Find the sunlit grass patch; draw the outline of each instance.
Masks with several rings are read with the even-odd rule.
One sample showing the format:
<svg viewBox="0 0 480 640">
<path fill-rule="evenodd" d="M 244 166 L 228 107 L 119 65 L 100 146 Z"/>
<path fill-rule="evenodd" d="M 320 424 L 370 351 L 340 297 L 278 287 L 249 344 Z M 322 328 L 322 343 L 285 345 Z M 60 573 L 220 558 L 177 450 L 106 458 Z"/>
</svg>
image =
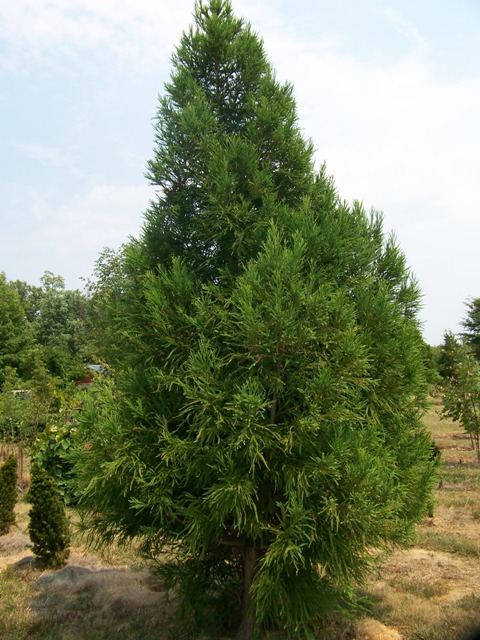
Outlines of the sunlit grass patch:
<svg viewBox="0 0 480 640">
<path fill-rule="evenodd" d="M 429 591 L 425 581 L 415 581 L 402 576 L 385 582 L 372 585 L 365 595 L 370 598 L 370 611 L 372 616 L 387 625 L 392 626 L 399 630 L 405 640 L 466 640 L 479 622 L 480 598 L 474 595 L 465 597 L 454 603 L 445 603 L 441 600 L 435 600 L 443 595 L 449 589 L 440 582 L 433 583 Z"/>
<path fill-rule="evenodd" d="M 464 616 L 460 618 L 450 617 L 447 614 L 440 624 L 433 627 L 420 628 L 415 630 L 407 636 L 408 640 L 470 640 L 478 637 L 477 635 L 473 636 L 469 635 L 478 631 L 478 627 L 474 619 L 469 616 Z"/>
<path fill-rule="evenodd" d="M 423 420 L 424 423 L 431 432 L 436 433 L 441 427 L 442 433 L 447 430 L 448 430 L 453 432 L 459 428 L 449 419 L 445 420 L 441 419 L 443 403 L 437 400 L 434 400 L 431 405 L 429 411 L 424 415 Z"/>
<path fill-rule="evenodd" d="M 451 533 L 438 532 L 425 528 L 419 528 L 414 546 L 419 546 L 423 548 L 455 554 L 468 557 L 480 558 L 480 541 L 470 539 Z"/>
<path fill-rule="evenodd" d="M 412 546 L 427 549 L 432 555 L 432 570 L 436 565 L 434 553 L 450 554 L 453 563 L 455 557 L 475 561 L 480 557 L 480 540 L 476 539 L 476 528 L 480 515 L 480 468 L 475 459 L 475 452 L 471 450 L 469 435 L 463 432 L 458 424 L 440 417 L 440 407 L 437 402 L 426 415 L 424 421 L 434 440 L 442 451 L 438 473 L 439 488 L 434 491 L 435 504 L 433 526 L 420 526 L 417 530 L 417 537 Z M 428 571 L 422 572 L 412 564 L 412 573 L 386 570 L 376 582 L 372 581 L 368 594 L 372 597 L 372 616 L 398 629 L 406 640 L 466 640 L 475 626 L 480 624 L 480 593 L 472 582 L 473 594 L 455 601 L 455 580 L 443 579 L 440 572 L 435 576 Z M 431 575 L 431 582 L 426 579 L 426 575 Z M 458 568 L 459 577 L 463 569 Z"/>
<path fill-rule="evenodd" d="M 461 485 L 461 488 L 466 489 L 470 487 L 476 489 L 480 488 L 480 465 L 473 463 L 454 463 L 444 462 L 441 466 L 439 472 L 439 476 L 443 482 L 455 485 Z"/>
<path fill-rule="evenodd" d="M 442 613 L 442 617 L 436 625 L 432 626 L 427 626 L 414 630 L 412 634 L 407 635 L 408 640 L 467 640 L 479 637 L 480 629 L 480 598 L 474 595 L 470 595 L 463 598 L 455 603 L 444 605 L 441 609 Z"/>
<path fill-rule="evenodd" d="M 399 630 L 405 638 L 410 638 L 417 629 L 426 629 L 433 628 L 442 623 L 443 614 L 440 607 L 436 606 L 433 600 L 406 589 L 402 589 L 396 580 L 388 581 L 382 585 L 372 585 L 367 594 L 370 598 L 370 609 L 372 617 L 389 626 L 393 626 Z"/>
<path fill-rule="evenodd" d="M 445 595 L 450 590 L 446 583 L 438 581 L 417 580 L 402 576 L 400 576 L 389 580 L 389 584 L 394 588 L 423 598 L 433 598 Z"/>
<path fill-rule="evenodd" d="M 463 609 L 463 610 L 475 612 L 479 614 L 479 622 L 480 620 L 480 596 L 474 594 L 470 594 L 472 595 L 465 596 L 455 603 L 455 608 Z"/>
<path fill-rule="evenodd" d="M 31 620 L 31 613 L 28 605 L 28 601 L 33 592 L 31 581 L 24 578 L 22 579 L 14 568 L 9 568 L 0 572 L 0 638 L 3 640 L 21 640 L 27 637 Z"/>
<path fill-rule="evenodd" d="M 467 514 L 473 514 L 477 511 L 480 511 L 480 491 L 472 491 L 468 492 L 464 491 L 442 491 L 440 490 L 435 492 L 435 502 L 437 505 L 447 509 L 459 510 Z"/>
</svg>

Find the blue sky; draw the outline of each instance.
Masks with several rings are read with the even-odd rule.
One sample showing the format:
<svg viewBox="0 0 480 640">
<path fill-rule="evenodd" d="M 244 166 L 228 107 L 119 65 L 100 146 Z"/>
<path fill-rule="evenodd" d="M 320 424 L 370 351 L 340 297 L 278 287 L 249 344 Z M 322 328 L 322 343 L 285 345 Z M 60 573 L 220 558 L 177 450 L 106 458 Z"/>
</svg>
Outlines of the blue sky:
<svg viewBox="0 0 480 640">
<path fill-rule="evenodd" d="M 248 20 L 264 39 L 266 50 L 279 78 L 293 83 L 302 129 L 315 145 L 318 164 L 325 162 L 344 200 L 360 199 L 368 210 L 373 207 L 384 212 L 385 231 L 394 232 L 424 293 L 422 318 L 426 341 L 439 345 L 445 330 L 459 331 L 467 299 L 480 296 L 480 194 L 480 3 L 476 0 L 296 0 L 233 0 L 234 11 Z M 64 277 L 68 288 L 83 288 L 81 278 L 91 276 L 95 259 L 105 245 L 114 248 L 140 231 L 143 213 L 153 192 L 143 176 L 153 148 L 152 118 L 171 68 L 170 57 L 184 29 L 191 23 L 192 0 L 0 0 L 0 268 L 10 280 L 19 278 L 35 285 L 46 269 Z"/>
</svg>

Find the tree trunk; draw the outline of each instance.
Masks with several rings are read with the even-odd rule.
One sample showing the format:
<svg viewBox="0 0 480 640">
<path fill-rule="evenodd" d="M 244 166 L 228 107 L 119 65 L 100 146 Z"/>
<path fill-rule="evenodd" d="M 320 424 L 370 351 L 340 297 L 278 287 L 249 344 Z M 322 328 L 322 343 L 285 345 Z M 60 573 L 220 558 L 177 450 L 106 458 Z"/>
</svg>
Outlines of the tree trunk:
<svg viewBox="0 0 480 640">
<path fill-rule="evenodd" d="M 252 608 L 252 597 L 250 591 L 251 587 L 256 571 L 256 566 L 258 554 L 257 550 L 253 547 L 246 547 L 244 553 L 244 586 L 242 610 L 242 620 L 235 640 L 252 640 L 255 629 L 255 623 Z"/>
</svg>

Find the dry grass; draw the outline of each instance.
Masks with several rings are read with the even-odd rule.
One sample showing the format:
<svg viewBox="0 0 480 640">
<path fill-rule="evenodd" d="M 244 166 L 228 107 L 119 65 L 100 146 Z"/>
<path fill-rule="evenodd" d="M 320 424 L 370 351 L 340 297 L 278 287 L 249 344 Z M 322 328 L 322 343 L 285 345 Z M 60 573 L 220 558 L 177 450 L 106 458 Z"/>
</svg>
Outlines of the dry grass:
<svg viewBox="0 0 480 640">
<path fill-rule="evenodd" d="M 337 621 L 317 635 L 319 639 L 400 640 L 466 640 L 480 622 L 480 472 L 468 439 L 454 423 L 440 419 L 437 406 L 432 406 L 425 421 L 442 453 L 434 516 L 419 526 L 417 540 L 409 549 L 396 552 L 368 582 L 365 593 L 371 602 L 369 616 L 354 626 L 348 622 Z M 0 537 L 0 640 L 177 640 L 188 637 L 185 629 L 175 631 L 170 618 L 175 606 L 164 602 L 161 584 L 152 577 L 147 567 L 139 566 L 135 550 L 111 549 L 100 557 L 87 552 L 81 539 L 74 537 L 72 553 L 67 568 L 46 572 L 34 564 L 27 545 L 28 505 L 21 499 L 17 506 L 17 525 L 8 536 Z"/>
<path fill-rule="evenodd" d="M 64 568 L 54 571 L 45 569 L 36 562 L 30 551 L 27 533 L 29 505 L 21 497 L 16 508 L 17 523 L 7 536 L 0 537 L 0 640 L 7 640 L 115 640 L 143 640 L 174 639 L 169 611 L 165 605 L 161 585 L 151 574 L 148 567 L 138 565 L 138 557 L 133 549 L 118 548 L 106 550 L 104 554 L 94 555 L 85 550 L 79 537 L 74 535 L 70 558 Z"/>
<path fill-rule="evenodd" d="M 370 580 L 367 592 L 373 599 L 371 612 L 372 616 L 397 629 L 405 640 L 467 640 L 475 632 L 480 633 L 480 470 L 468 436 L 464 434 L 458 424 L 440 418 L 441 407 L 434 403 L 424 420 L 442 454 L 438 486 L 435 492 L 434 518 L 428 518 L 418 527 L 415 545 L 408 550 L 396 552 L 385 564 L 379 575 Z"/>
</svg>

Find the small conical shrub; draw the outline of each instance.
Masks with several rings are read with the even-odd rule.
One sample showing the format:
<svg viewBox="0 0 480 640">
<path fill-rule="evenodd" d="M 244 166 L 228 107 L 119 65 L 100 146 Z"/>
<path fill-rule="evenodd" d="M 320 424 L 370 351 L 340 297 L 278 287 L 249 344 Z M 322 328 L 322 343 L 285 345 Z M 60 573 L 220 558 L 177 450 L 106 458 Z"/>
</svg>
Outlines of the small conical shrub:
<svg viewBox="0 0 480 640">
<path fill-rule="evenodd" d="M 8 457 L 4 463 L 0 468 L 0 535 L 8 533 L 10 526 L 15 523 L 15 515 L 14 510 L 17 498 L 17 459 L 14 455 Z"/>
<path fill-rule="evenodd" d="M 56 483 L 41 467 L 35 464 L 32 468 L 30 489 L 27 498 L 32 507 L 29 513 L 30 521 L 28 529 L 30 538 L 33 545 L 32 549 L 35 555 L 50 567 L 57 567 L 64 564 L 69 554 L 69 526 L 63 503 L 60 497 Z"/>
</svg>

